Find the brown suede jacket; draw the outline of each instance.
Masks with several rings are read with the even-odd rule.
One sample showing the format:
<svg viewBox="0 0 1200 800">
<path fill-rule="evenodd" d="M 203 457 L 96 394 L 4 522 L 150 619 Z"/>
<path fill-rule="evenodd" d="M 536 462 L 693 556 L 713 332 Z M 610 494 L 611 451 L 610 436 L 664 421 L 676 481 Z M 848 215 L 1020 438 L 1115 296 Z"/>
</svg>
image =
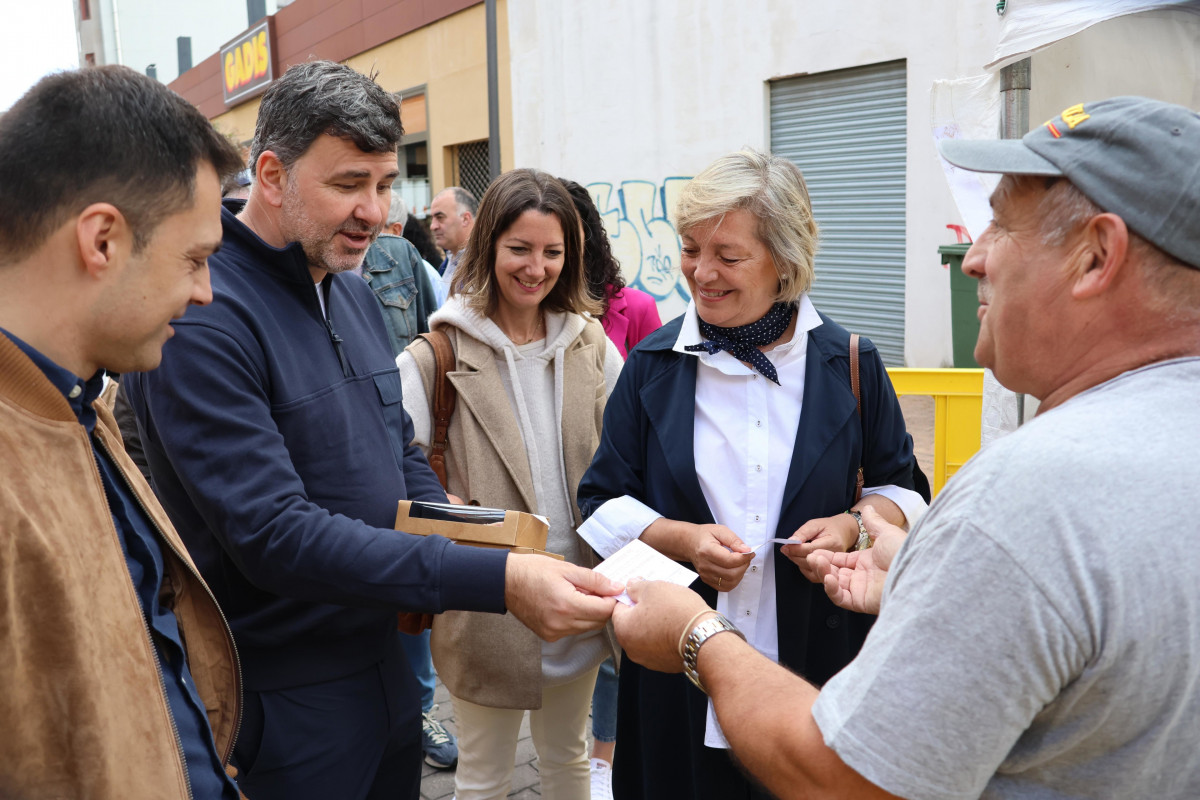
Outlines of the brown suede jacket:
<svg viewBox="0 0 1200 800">
<path fill-rule="evenodd" d="M 1 798 L 189 798 L 190 788 L 149 634 L 124 558 L 87 433 L 60 392 L 8 338 L 0 334 L 0 779 Z M 199 696 L 205 704 L 219 754 L 228 765 L 240 716 L 240 672 L 233 640 L 223 616 L 145 480 L 125 454 L 110 410 L 97 400 L 97 439 L 122 473 L 160 537 L 166 568 L 161 596 L 176 615 Z"/>
</svg>

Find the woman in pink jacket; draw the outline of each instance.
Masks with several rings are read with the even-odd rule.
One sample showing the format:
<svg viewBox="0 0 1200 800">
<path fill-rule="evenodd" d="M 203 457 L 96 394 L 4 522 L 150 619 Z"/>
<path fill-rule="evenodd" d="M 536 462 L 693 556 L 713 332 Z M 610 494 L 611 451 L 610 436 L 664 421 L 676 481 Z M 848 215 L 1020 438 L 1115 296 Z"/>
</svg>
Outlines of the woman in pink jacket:
<svg viewBox="0 0 1200 800">
<path fill-rule="evenodd" d="M 601 320 L 604 329 L 623 357 L 646 336 L 662 326 L 655 301 L 649 294 L 625 285 L 618 262 L 612 254 L 610 244 L 599 212 L 586 189 L 576 182 L 560 178 L 573 200 L 583 223 L 585 243 L 584 261 L 589 294 L 605 308 Z"/>
</svg>

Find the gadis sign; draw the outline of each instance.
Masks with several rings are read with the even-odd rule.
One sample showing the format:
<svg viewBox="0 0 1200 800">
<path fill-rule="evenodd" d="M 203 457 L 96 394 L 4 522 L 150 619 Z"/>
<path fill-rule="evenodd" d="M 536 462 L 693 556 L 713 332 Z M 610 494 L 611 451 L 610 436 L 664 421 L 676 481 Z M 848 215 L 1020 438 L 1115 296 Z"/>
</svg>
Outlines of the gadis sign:
<svg viewBox="0 0 1200 800">
<path fill-rule="evenodd" d="M 220 53 L 223 95 L 227 105 L 261 92 L 275 77 L 273 46 L 273 32 L 270 24 L 271 18 L 267 17 L 222 48 Z"/>
</svg>

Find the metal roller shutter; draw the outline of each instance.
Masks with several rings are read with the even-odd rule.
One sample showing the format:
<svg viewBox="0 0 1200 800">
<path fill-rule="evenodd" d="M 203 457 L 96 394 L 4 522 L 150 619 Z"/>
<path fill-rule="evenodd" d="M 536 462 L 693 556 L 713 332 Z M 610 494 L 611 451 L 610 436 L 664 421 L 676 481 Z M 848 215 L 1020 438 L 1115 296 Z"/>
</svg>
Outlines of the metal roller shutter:
<svg viewBox="0 0 1200 800">
<path fill-rule="evenodd" d="M 811 296 L 815 305 L 847 329 L 871 338 L 888 366 L 904 366 L 906 102 L 906 65 L 901 61 L 775 81 L 770 83 L 770 138 L 772 151 L 795 162 L 805 175 L 820 233 L 820 248 L 815 262 L 816 280 Z"/>
</svg>

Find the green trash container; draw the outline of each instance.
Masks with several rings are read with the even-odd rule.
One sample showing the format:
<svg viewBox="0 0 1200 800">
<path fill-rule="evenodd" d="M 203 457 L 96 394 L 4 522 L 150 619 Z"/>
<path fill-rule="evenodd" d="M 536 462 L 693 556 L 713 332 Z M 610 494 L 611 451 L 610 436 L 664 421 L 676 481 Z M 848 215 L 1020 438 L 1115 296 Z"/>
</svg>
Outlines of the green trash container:
<svg viewBox="0 0 1200 800">
<path fill-rule="evenodd" d="M 971 245 L 966 243 L 939 246 L 938 250 L 942 258 L 942 263 L 948 265 L 950 273 L 953 361 L 955 368 L 979 368 L 973 354 L 979 331 L 977 281 L 963 273 L 961 268 L 963 259 Z"/>
</svg>

